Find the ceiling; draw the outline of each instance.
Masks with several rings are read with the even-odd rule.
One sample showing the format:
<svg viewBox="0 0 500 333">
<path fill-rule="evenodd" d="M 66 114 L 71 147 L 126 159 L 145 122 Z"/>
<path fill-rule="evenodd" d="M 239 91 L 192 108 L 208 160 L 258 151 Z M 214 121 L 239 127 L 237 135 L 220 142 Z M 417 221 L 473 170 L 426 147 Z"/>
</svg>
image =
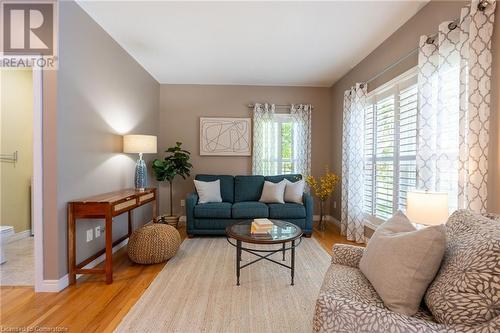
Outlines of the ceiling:
<svg viewBox="0 0 500 333">
<path fill-rule="evenodd" d="M 358 63 L 425 5 L 429 1 L 362 1 L 302 2 L 238 2 L 96 1 L 80 1 L 79 5 L 160 83 L 173 84 L 209 84 L 315 86 L 330 86 Z"/>
</svg>

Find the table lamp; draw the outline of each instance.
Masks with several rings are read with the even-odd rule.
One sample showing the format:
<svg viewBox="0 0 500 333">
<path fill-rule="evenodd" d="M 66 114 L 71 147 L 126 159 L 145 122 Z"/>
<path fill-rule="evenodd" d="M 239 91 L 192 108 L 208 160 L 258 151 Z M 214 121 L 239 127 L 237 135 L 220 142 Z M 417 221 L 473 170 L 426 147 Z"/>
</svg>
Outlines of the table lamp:
<svg viewBox="0 0 500 333">
<path fill-rule="evenodd" d="M 147 186 L 147 173 L 146 164 L 143 158 L 143 154 L 148 153 L 157 153 L 157 137 L 152 135 L 123 135 L 123 153 L 139 153 L 139 158 L 136 163 L 135 176 L 135 188 L 140 191 L 144 191 Z"/>
<path fill-rule="evenodd" d="M 435 225 L 444 224 L 448 217 L 448 194 L 444 192 L 416 191 L 407 192 L 407 205 L 406 214 L 409 220 L 414 223 L 426 225 Z"/>
</svg>

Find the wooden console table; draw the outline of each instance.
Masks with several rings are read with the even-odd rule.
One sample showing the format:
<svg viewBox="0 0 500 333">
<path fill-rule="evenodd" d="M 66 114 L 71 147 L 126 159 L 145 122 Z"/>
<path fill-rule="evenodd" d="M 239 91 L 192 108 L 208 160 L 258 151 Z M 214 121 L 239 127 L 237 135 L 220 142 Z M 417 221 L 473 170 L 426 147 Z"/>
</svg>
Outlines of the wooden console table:
<svg viewBox="0 0 500 333">
<path fill-rule="evenodd" d="M 157 217 L 157 192 L 155 188 L 149 188 L 141 192 L 131 189 L 122 190 L 114 192 L 102 194 L 68 203 L 68 258 L 69 280 L 70 285 L 76 283 L 76 274 L 105 274 L 107 284 L 111 284 L 113 280 L 112 265 L 112 252 L 113 246 L 128 238 L 131 234 L 132 230 L 132 214 L 134 209 L 151 202 L 152 203 L 153 219 Z M 105 249 L 102 250 L 78 264 L 76 264 L 76 234 L 75 227 L 77 219 L 105 219 Z M 128 234 L 113 242 L 112 237 L 112 218 L 126 212 L 128 213 Z M 105 265 L 104 269 L 84 269 L 83 267 L 97 258 L 105 252 Z"/>
</svg>

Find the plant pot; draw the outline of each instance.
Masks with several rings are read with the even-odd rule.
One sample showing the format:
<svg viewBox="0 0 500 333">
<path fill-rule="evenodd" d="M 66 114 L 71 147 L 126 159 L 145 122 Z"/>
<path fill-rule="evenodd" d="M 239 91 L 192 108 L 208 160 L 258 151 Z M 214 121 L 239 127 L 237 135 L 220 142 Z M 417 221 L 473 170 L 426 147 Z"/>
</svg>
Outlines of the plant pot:
<svg viewBox="0 0 500 333">
<path fill-rule="evenodd" d="M 155 222 L 157 223 L 161 223 L 170 225 L 175 227 L 176 229 L 177 227 L 178 229 L 180 216 L 172 215 L 174 216 L 166 215 L 162 215 L 158 217 Z"/>
</svg>

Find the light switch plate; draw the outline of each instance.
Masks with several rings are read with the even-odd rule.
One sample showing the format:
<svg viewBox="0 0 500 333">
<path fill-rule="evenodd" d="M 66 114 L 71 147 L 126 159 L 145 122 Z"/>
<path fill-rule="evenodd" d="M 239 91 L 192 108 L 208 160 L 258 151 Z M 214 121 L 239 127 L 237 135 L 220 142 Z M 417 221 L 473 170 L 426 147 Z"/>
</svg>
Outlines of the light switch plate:
<svg viewBox="0 0 500 333">
<path fill-rule="evenodd" d="M 93 240 L 93 231 L 92 229 L 88 229 L 87 232 L 87 237 L 86 241 L 89 242 Z"/>
<path fill-rule="evenodd" d="M 185 207 L 185 200 L 180 200 L 180 203 L 181 207 Z"/>
</svg>

